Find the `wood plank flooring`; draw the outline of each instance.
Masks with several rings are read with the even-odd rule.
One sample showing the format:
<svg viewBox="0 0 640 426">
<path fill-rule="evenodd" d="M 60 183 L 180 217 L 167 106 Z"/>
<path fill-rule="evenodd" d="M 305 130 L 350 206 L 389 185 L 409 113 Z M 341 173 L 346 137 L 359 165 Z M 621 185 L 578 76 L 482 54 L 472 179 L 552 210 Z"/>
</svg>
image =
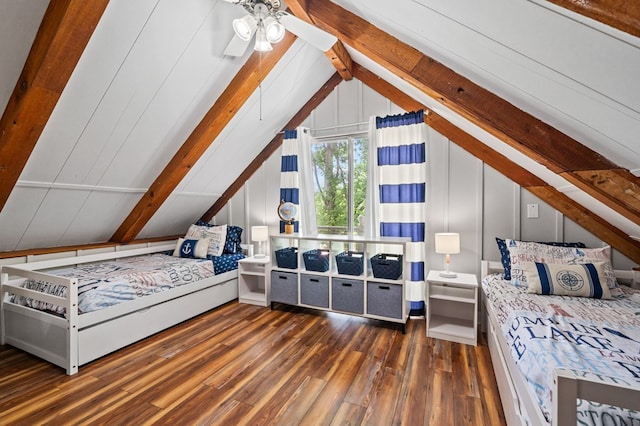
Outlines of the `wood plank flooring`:
<svg viewBox="0 0 640 426">
<path fill-rule="evenodd" d="M 0 425 L 49 425 L 88 424 L 129 425 L 161 424 L 182 425 L 405 425 L 501 425 L 505 423 L 486 342 L 482 337 L 477 347 L 426 338 L 424 319 L 410 319 L 406 335 L 395 325 L 348 316 L 277 305 L 275 310 L 232 302 L 219 308 L 81 367 L 77 375 L 67 377 L 62 369 L 9 346 L 0 346 Z"/>
</svg>

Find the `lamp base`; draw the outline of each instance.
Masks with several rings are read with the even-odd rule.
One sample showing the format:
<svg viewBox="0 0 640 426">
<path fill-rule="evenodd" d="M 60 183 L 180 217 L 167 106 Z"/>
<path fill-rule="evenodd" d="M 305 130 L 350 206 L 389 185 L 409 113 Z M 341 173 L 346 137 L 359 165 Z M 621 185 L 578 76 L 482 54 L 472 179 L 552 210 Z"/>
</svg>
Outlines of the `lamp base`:
<svg viewBox="0 0 640 426">
<path fill-rule="evenodd" d="M 285 224 L 285 234 L 293 234 L 294 232 L 294 225 L 292 224 Z"/>
<path fill-rule="evenodd" d="M 442 271 L 438 274 L 442 277 L 447 278 L 456 278 L 457 276 L 458 275 L 454 272 L 444 271 Z"/>
</svg>

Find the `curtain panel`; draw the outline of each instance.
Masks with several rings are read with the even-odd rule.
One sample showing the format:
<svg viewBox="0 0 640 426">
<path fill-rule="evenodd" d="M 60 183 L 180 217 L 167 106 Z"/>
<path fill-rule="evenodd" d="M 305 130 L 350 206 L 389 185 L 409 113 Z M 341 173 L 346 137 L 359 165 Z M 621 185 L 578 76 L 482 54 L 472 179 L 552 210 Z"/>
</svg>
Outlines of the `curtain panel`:
<svg viewBox="0 0 640 426">
<path fill-rule="evenodd" d="M 293 203 L 296 207 L 298 212 L 294 222 L 294 232 L 309 235 L 317 233 L 313 180 L 313 168 L 311 156 L 311 146 L 312 140 L 309 129 L 302 127 L 292 130 L 285 130 L 282 147 L 281 162 L 280 200 Z M 285 222 L 280 221 L 280 232 L 284 233 Z"/>
<path fill-rule="evenodd" d="M 376 148 L 370 150 L 369 179 L 370 189 L 368 193 L 367 216 L 367 230 L 370 237 L 384 236 L 407 237 L 412 240 L 407 245 L 407 259 L 411 266 L 411 270 L 404 273 L 409 282 L 409 295 L 412 311 L 423 311 L 424 302 L 426 211 L 426 182 L 427 168 L 426 157 L 427 127 L 424 123 L 424 111 L 418 111 L 409 113 L 384 117 L 376 117 L 370 121 L 370 137 L 370 146 Z"/>
</svg>

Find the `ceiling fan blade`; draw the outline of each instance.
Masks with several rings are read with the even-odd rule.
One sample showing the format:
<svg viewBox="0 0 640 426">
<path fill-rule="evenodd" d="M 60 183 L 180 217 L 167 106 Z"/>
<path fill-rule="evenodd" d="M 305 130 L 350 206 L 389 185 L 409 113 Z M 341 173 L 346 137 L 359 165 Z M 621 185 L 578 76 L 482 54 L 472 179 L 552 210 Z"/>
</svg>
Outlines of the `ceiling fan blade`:
<svg viewBox="0 0 640 426">
<path fill-rule="evenodd" d="M 337 41 L 336 37 L 290 14 L 285 13 L 280 17 L 280 21 L 287 30 L 324 52 L 328 51 Z"/>
<path fill-rule="evenodd" d="M 251 41 L 251 39 L 247 41 L 243 40 L 235 34 L 231 40 L 224 51 L 224 55 L 240 57 L 243 56 L 249 45 Z"/>
<path fill-rule="evenodd" d="M 223 0 L 223 1 L 236 4 L 241 2 L 243 0 Z"/>
</svg>

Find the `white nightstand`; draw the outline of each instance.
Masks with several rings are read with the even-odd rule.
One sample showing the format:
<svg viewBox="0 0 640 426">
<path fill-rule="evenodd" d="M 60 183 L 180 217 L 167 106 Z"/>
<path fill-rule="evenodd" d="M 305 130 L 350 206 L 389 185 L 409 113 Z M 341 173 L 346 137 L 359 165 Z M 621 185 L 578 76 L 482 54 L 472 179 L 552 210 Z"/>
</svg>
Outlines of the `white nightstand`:
<svg viewBox="0 0 640 426">
<path fill-rule="evenodd" d="M 451 341 L 472 345 L 477 345 L 477 316 L 478 294 L 478 284 L 476 276 L 472 274 L 458 273 L 456 278 L 446 278 L 439 275 L 440 271 L 430 271 L 427 277 L 426 294 L 426 333 L 428 337 L 444 339 Z"/>
<path fill-rule="evenodd" d="M 252 257 L 248 257 L 238 261 L 238 298 L 240 303 L 244 303 L 264 306 L 268 306 L 268 297 L 266 293 L 268 286 L 266 282 L 269 278 L 266 272 L 267 267 L 270 263 L 270 257 L 264 257 L 260 258 Z"/>
</svg>

